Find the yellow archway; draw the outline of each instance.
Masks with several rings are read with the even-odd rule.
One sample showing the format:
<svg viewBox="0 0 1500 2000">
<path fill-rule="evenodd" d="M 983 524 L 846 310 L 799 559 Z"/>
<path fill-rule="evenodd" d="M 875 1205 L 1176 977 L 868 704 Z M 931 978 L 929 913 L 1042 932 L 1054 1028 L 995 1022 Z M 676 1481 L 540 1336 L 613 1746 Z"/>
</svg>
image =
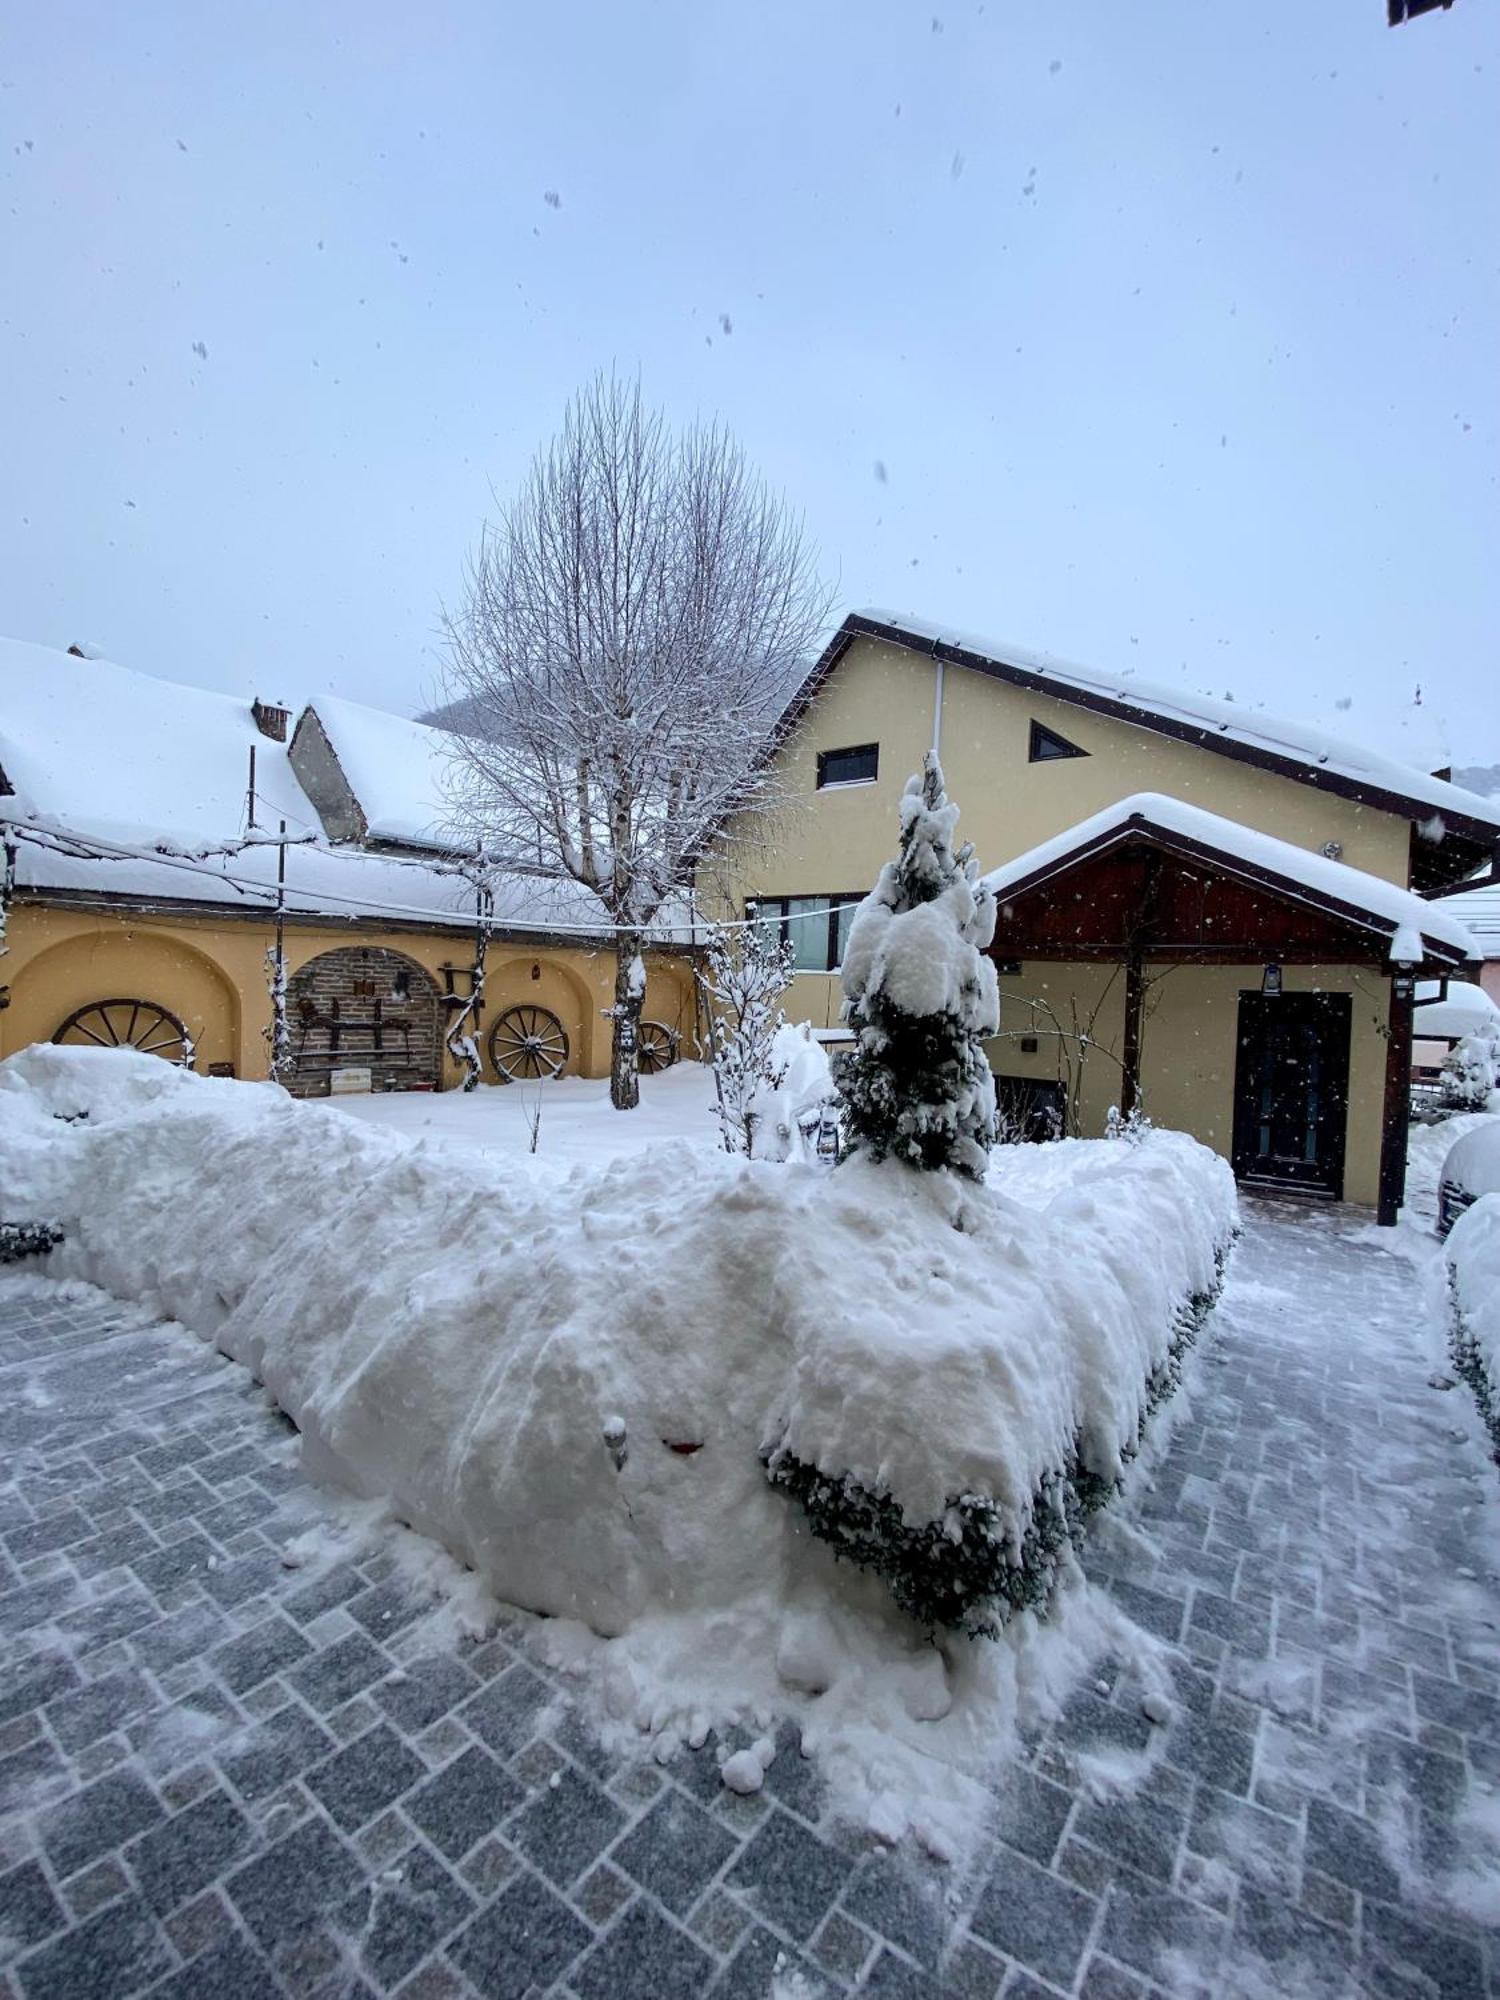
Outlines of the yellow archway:
<svg viewBox="0 0 1500 2000">
<path fill-rule="evenodd" d="M 71 1017 L 98 1003 L 121 999 L 157 1007 L 183 1024 L 193 1042 L 195 1067 L 200 1071 L 235 1064 L 239 1032 L 240 1000 L 231 978 L 216 960 L 178 934 L 142 925 L 102 923 L 42 947 L 12 976 L 6 1040 L 12 1048 L 52 1039 Z"/>
</svg>

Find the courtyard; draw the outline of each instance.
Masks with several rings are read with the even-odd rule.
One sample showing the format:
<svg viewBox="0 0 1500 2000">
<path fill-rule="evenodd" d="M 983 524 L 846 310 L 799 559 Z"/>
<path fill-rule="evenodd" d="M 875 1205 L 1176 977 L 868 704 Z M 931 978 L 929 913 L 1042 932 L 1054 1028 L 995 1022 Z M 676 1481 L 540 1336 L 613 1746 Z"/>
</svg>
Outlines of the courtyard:
<svg viewBox="0 0 1500 2000">
<path fill-rule="evenodd" d="M 0 1281 L 5 1669 L 0 1710 L 0 1919 L 6 2000 L 101 1995 L 500 1996 L 938 1996 L 1452 1995 L 1498 1992 L 1495 1786 L 1500 1786 L 1500 1618 L 1494 1478 L 1467 1393 L 1443 1372 L 1434 1248 L 1424 1234 L 1437 1136 L 1419 1133 L 1410 1219 L 1393 1237 L 1353 1212 L 1249 1201 L 1224 1292 L 1119 1506 L 1103 1515 L 1085 1549 L 1086 1591 L 1116 1642 L 1089 1662 L 1053 1714 L 1029 1714 L 994 1772 L 984 1834 L 946 1864 L 840 1820 L 788 1723 L 754 1796 L 725 1788 L 719 1762 L 750 1733 L 666 1754 L 601 1731 L 543 1620 L 495 1607 L 431 1544 L 303 1477 L 291 1428 L 246 1373 L 192 1336 L 86 1286 L 29 1274 Z M 406 1100 L 397 1116 L 485 1124 L 484 1103 Z M 517 1098 L 492 1092 L 492 1112 L 511 1119 Z"/>
</svg>

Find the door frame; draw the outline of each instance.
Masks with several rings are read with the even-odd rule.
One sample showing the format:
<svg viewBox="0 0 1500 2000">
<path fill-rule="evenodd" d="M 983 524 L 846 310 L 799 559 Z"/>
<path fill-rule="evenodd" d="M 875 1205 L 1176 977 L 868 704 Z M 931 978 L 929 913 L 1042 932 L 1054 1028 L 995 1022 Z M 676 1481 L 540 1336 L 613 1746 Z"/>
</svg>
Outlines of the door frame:
<svg viewBox="0 0 1500 2000">
<path fill-rule="evenodd" d="M 1231 1162 L 1235 1177 L 1248 1185 L 1335 1200 L 1343 1200 L 1350 1095 L 1349 1082 L 1352 1041 L 1352 995 L 1345 993 L 1312 990 L 1271 995 L 1249 988 L 1238 993 Z M 1313 1021 L 1325 1027 L 1324 1051 L 1327 1074 L 1324 1084 L 1325 1110 L 1318 1120 L 1322 1137 L 1316 1169 L 1304 1177 L 1257 1170 L 1253 1139 L 1259 1119 L 1254 1102 L 1253 1080 L 1264 1045 L 1264 1024 L 1275 1018 L 1271 1010 Z"/>
</svg>

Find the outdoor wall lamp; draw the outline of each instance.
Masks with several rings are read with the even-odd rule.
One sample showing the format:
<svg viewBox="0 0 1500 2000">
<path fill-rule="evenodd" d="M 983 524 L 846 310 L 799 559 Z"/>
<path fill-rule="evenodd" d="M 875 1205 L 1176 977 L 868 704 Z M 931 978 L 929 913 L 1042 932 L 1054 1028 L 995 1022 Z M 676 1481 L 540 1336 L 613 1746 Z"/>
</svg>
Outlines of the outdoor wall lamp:
<svg viewBox="0 0 1500 2000">
<path fill-rule="evenodd" d="M 1263 995 L 1272 997 L 1279 996 L 1282 992 L 1282 969 L 1279 963 L 1272 962 L 1264 965 L 1261 991 Z"/>
</svg>

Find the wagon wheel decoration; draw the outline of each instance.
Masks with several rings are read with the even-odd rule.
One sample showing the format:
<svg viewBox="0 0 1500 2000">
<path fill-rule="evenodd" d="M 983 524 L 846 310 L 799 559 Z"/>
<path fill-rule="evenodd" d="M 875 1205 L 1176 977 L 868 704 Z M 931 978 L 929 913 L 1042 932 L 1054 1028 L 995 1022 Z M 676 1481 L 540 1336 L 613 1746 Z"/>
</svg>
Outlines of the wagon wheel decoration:
<svg viewBox="0 0 1500 2000">
<path fill-rule="evenodd" d="M 151 1001 L 123 998 L 91 1003 L 75 1011 L 58 1028 L 51 1040 L 57 1044 L 127 1047 L 159 1055 L 171 1062 L 185 1065 L 191 1058 L 192 1046 L 185 1026 L 179 1019 Z"/>
<path fill-rule="evenodd" d="M 492 1066 L 502 1082 L 539 1080 L 559 1076 L 568 1059 L 570 1042 L 561 1022 L 552 1012 L 535 1005 L 521 1005 L 507 1010 L 498 1017 L 489 1035 L 488 1046 Z"/>
<path fill-rule="evenodd" d="M 638 1063 L 641 1074 L 652 1075 L 671 1067 L 677 1061 L 679 1050 L 679 1037 L 673 1029 L 658 1021 L 642 1020 L 638 1028 Z"/>
</svg>

